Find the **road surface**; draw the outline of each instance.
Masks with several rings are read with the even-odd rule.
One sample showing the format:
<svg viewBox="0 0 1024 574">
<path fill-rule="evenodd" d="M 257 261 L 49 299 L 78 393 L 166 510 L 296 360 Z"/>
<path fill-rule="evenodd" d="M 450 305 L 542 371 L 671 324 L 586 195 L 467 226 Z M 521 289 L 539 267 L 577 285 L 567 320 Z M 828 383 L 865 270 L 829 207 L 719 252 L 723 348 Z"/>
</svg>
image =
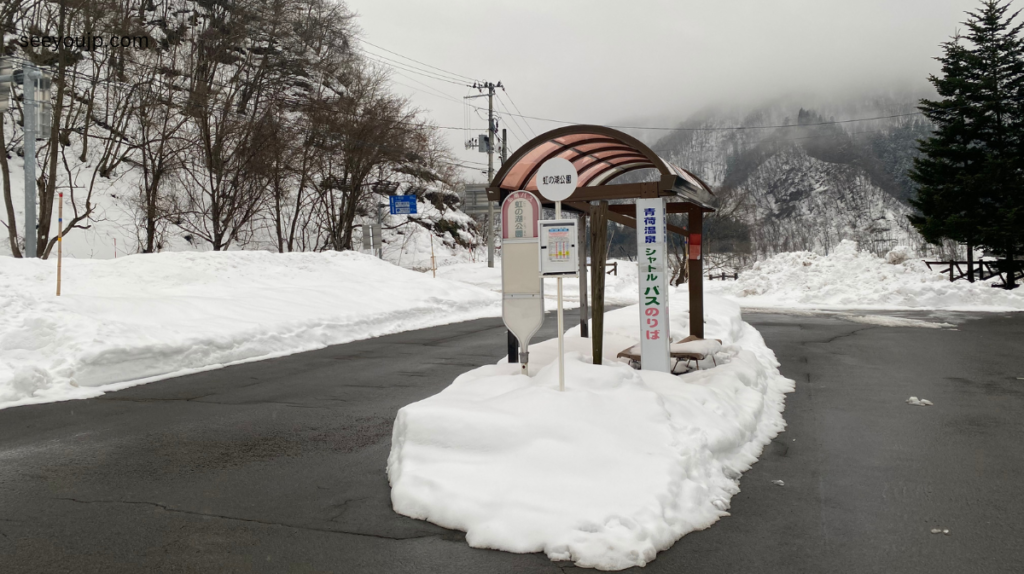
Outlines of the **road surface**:
<svg viewBox="0 0 1024 574">
<path fill-rule="evenodd" d="M 557 573 L 577 570 L 569 563 L 553 563 L 540 554 L 522 555 L 468 548 L 462 534 L 392 513 L 385 471 L 392 422 L 399 407 L 438 392 L 461 372 L 498 359 L 505 351 L 505 332 L 498 319 L 486 319 L 373 339 L 149 384 L 87 400 L 0 410 L 0 572 L 439 572 Z M 957 330 L 880 327 L 848 322 L 836 317 L 748 314 L 798 387 L 787 399 L 787 430 L 766 448 L 759 463 L 744 475 L 729 516 L 704 531 L 685 536 L 642 571 L 699 573 L 894 572 L 1024 572 L 1024 501 L 1018 487 L 1024 468 L 1024 315 L 956 315 Z M 935 402 L 933 407 L 913 407 L 903 402 L 912 394 Z M 553 316 L 545 325 L 553 337 Z"/>
</svg>

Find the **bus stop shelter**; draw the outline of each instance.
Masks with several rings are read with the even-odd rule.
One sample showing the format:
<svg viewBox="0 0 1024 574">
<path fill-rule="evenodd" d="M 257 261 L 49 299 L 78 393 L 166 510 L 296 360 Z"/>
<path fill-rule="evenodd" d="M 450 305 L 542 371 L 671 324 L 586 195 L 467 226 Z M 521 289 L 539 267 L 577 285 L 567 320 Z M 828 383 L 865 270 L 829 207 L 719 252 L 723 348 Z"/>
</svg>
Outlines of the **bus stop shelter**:
<svg viewBox="0 0 1024 574">
<path fill-rule="evenodd" d="M 539 135 L 522 146 L 504 163 L 487 188 L 488 200 L 501 203 L 511 192 L 522 190 L 534 193 L 544 206 L 551 207 L 553 203 L 546 201 L 538 191 L 536 176 L 541 165 L 551 158 L 563 158 L 571 162 L 579 175 L 576 190 L 562 203 L 563 209 L 575 211 L 580 215 L 581 305 L 582 335 L 587 336 L 586 314 L 586 243 L 582 223 L 589 217 L 592 267 L 590 275 L 592 314 L 594 362 L 599 365 L 602 359 L 604 299 L 604 268 L 607 257 L 607 220 L 637 229 L 635 206 L 629 200 L 667 198 L 666 210 L 668 214 L 687 214 L 687 228 L 669 225 L 667 231 L 683 236 L 686 245 L 689 269 L 688 287 L 691 336 L 704 338 L 701 238 L 703 214 L 714 211 L 711 205 L 714 198 L 711 188 L 697 176 L 659 156 L 639 140 L 615 129 L 594 125 L 574 125 L 555 129 Z M 623 174 L 645 169 L 658 170 L 658 180 L 638 183 L 612 183 Z"/>
</svg>

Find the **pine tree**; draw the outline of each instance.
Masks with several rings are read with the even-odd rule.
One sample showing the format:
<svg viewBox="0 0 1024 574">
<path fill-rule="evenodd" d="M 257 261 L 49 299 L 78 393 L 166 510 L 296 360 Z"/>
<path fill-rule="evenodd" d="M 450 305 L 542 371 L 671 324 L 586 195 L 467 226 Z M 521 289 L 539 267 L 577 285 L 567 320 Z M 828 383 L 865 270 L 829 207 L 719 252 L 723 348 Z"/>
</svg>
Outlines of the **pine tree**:
<svg viewBox="0 0 1024 574">
<path fill-rule="evenodd" d="M 972 80 L 979 87 L 977 129 L 986 158 L 977 181 L 983 191 L 982 200 L 986 208 L 986 217 L 981 226 L 981 243 L 1004 259 L 999 266 L 1008 276 L 1008 288 L 1015 287 L 1015 274 L 1019 264 L 1014 258 L 1024 250 L 1024 119 L 1022 106 L 1024 95 L 1024 23 L 1013 24 L 1020 11 L 1006 17 L 1009 5 L 1001 5 L 995 0 L 986 0 L 980 11 L 969 13 L 967 38 L 976 46 L 971 53 Z"/>
<path fill-rule="evenodd" d="M 969 255 L 974 246 L 983 246 L 1005 259 L 1000 266 L 1009 275 L 1008 288 L 1014 288 L 1015 256 L 1024 245 L 1024 124 L 1021 99 L 1024 94 L 1024 40 L 1020 37 L 1024 24 L 1013 25 L 1018 13 L 1007 16 L 1008 4 L 1002 6 L 998 0 L 984 0 L 979 12 L 968 12 L 966 37 L 957 36 L 943 44 L 942 75 L 929 78 L 940 96 L 940 100 L 922 100 L 919 109 L 937 126 L 932 136 L 920 142 L 921 155 L 909 176 L 919 184 L 917 198 L 910 202 L 921 212 L 910 220 L 928 241 L 935 242 L 945 238 L 967 243 Z"/>
</svg>

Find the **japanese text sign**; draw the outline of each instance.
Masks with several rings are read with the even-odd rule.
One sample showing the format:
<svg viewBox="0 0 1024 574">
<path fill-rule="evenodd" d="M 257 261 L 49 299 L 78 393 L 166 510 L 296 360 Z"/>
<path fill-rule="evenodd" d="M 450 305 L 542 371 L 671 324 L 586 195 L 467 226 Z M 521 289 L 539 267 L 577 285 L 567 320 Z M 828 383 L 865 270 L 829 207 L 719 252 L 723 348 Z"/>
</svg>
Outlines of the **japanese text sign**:
<svg viewBox="0 0 1024 574">
<path fill-rule="evenodd" d="M 534 194 L 524 191 L 517 191 L 510 194 L 504 201 L 501 208 L 502 239 L 525 239 L 537 237 L 537 224 L 540 212 L 540 203 Z"/>
<path fill-rule="evenodd" d="M 641 369 L 670 372 L 670 344 L 668 294 L 665 199 L 636 199 L 636 206 L 640 317 Z"/>
<path fill-rule="evenodd" d="M 389 197 L 390 203 L 390 214 L 394 215 L 401 214 L 417 214 L 417 207 L 416 196 L 408 195 L 400 196 L 396 195 Z"/>
</svg>

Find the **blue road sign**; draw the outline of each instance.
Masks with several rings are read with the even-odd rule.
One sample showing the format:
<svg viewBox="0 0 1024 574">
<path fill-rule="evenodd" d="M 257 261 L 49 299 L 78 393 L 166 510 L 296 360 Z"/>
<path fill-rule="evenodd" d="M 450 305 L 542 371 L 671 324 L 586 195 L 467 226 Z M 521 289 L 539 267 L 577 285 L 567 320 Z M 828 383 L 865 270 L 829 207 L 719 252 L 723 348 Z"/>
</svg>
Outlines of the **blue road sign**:
<svg viewBox="0 0 1024 574">
<path fill-rule="evenodd" d="M 416 196 L 411 195 L 397 196 L 390 196 L 390 214 L 394 215 L 399 214 L 417 214 L 417 207 Z"/>
</svg>

